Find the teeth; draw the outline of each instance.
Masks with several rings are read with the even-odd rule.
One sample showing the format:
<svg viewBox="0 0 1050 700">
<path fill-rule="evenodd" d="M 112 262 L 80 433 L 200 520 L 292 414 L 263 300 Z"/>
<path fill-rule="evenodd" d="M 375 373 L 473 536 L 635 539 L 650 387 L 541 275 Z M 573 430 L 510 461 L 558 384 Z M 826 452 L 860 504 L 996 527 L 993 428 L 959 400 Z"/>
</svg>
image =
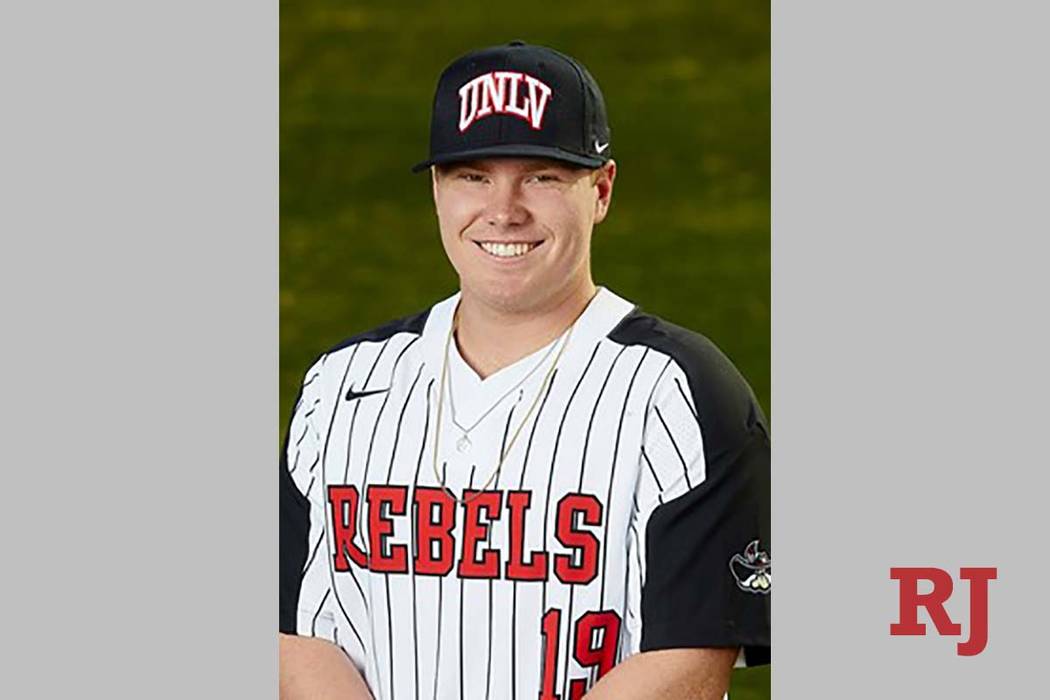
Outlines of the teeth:
<svg viewBox="0 0 1050 700">
<path fill-rule="evenodd" d="M 522 243 L 501 243 L 481 242 L 480 244 L 483 249 L 490 254 L 499 257 L 509 258 L 523 255 L 533 248 L 538 244 Z"/>
</svg>

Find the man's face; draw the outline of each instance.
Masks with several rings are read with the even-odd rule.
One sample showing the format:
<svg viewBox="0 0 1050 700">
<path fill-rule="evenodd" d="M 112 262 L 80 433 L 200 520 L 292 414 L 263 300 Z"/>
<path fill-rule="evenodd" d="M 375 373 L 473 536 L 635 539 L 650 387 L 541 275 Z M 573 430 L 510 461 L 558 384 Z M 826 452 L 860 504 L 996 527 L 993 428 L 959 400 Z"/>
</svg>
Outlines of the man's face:
<svg viewBox="0 0 1050 700">
<path fill-rule="evenodd" d="M 443 246 L 460 279 L 464 294 L 490 307 L 509 313 L 542 311 L 591 286 L 590 243 L 593 226 L 603 220 L 608 210 L 616 169 L 612 160 L 598 170 L 580 169 L 551 160 L 528 158 L 495 158 L 435 167 L 433 171 L 433 191 Z"/>
</svg>

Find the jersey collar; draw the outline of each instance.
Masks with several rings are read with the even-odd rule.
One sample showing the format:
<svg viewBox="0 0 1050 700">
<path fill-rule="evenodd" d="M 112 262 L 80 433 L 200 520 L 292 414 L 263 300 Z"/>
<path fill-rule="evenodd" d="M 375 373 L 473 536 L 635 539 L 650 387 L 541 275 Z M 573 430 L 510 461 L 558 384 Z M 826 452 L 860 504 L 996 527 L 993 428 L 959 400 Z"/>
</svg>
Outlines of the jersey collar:
<svg viewBox="0 0 1050 700">
<path fill-rule="evenodd" d="M 604 287 L 599 287 L 597 293 L 577 321 L 570 346 L 566 351 L 567 356 L 577 354 L 584 348 L 589 352 L 597 341 L 609 334 L 626 315 L 634 309 L 634 304 L 622 298 Z M 433 306 L 428 316 L 420 341 L 430 372 L 436 374 L 439 370 L 447 337 L 455 310 L 462 295 L 458 292 Z"/>
</svg>

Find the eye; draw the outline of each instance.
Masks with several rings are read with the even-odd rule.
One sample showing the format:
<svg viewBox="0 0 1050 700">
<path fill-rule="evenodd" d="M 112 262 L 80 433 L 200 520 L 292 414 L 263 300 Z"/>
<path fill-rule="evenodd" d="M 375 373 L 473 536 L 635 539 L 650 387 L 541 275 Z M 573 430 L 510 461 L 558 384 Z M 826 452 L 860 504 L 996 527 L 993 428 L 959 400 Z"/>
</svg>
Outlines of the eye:
<svg viewBox="0 0 1050 700">
<path fill-rule="evenodd" d="M 552 182 L 557 182 L 562 179 L 557 175 L 552 173 L 538 173 L 531 176 L 535 181 L 547 183 Z"/>
<path fill-rule="evenodd" d="M 476 173 L 468 172 L 461 172 L 456 175 L 457 179 L 467 182 L 475 183 L 479 183 L 484 181 L 484 176 L 480 174 Z"/>
</svg>

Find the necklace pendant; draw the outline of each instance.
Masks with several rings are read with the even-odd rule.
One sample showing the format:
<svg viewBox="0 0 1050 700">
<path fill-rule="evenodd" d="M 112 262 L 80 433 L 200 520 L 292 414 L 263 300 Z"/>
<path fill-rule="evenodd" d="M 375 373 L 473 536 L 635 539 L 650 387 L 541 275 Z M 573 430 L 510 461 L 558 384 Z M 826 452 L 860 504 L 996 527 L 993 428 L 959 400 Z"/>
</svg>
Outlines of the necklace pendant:
<svg viewBox="0 0 1050 700">
<path fill-rule="evenodd" d="M 470 450 L 472 444 L 468 436 L 465 434 L 457 440 L 456 446 L 457 450 L 461 453 L 465 453 Z"/>
</svg>

